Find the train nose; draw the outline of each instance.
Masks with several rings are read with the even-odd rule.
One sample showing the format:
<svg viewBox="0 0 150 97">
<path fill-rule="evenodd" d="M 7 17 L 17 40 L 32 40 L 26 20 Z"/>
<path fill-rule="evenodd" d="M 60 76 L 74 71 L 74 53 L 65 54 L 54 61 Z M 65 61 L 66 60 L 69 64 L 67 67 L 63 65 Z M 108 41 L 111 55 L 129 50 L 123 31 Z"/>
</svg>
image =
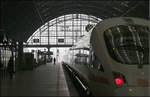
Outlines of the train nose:
<svg viewBox="0 0 150 97">
<path fill-rule="evenodd" d="M 128 72 L 121 73 L 119 72 L 113 72 L 115 86 L 116 86 L 115 90 L 114 90 L 116 95 L 119 96 L 148 96 L 149 90 L 148 92 L 150 85 L 149 87 L 148 78 L 148 72 L 147 68 L 146 70 L 147 66 L 143 67 L 142 69 L 134 70 L 135 69 L 131 70 L 128 69 Z"/>
<path fill-rule="evenodd" d="M 116 96 L 123 96 L 121 95 L 128 96 L 149 96 L 149 94 L 148 87 L 121 87 L 123 88 L 119 88 L 115 89 L 115 92 Z"/>
</svg>

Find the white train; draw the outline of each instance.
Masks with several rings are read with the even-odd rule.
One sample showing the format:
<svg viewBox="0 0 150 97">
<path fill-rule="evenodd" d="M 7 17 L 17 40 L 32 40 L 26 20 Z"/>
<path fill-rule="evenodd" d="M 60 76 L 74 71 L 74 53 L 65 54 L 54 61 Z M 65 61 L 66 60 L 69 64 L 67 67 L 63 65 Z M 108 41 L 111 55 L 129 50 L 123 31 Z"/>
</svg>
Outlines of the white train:
<svg viewBox="0 0 150 97">
<path fill-rule="evenodd" d="M 149 62 L 149 37 L 149 30 L 148 26 L 149 26 L 148 20 L 130 17 L 120 17 L 118 18 L 113 18 L 101 21 L 94 28 L 91 33 L 89 44 L 87 40 L 86 43 L 88 45 L 82 47 L 81 44 L 82 43 L 80 40 L 80 46 L 73 47 L 69 52 L 65 58 L 66 59 L 64 62 L 69 69 L 75 76 L 78 81 L 85 90 L 95 96 L 148 96 L 149 94 L 148 88 L 149 88 L 148 78 Z"/>
</svg>

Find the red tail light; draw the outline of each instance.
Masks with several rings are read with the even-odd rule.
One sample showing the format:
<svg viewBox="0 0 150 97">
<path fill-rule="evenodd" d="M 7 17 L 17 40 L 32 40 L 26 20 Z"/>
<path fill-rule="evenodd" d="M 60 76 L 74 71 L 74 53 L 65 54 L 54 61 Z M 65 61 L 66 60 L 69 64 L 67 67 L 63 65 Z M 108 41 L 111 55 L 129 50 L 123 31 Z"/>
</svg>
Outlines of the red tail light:
<svg viewBox="0 0 150 97">
<path fill-rule="evenodd" d="M 114 80 L 116 85 L 119 86 L 125 83 L 127 83 L 126 80 L 125 76 L 121 73 L 119 72 L 113 72 Z"/>
<path fill-rule="evenodd" d="M 115 78 L 115 81 L 116 85 L 122 85 L 123 83 L 123 79 L 121 78 Z"/>
</svg>

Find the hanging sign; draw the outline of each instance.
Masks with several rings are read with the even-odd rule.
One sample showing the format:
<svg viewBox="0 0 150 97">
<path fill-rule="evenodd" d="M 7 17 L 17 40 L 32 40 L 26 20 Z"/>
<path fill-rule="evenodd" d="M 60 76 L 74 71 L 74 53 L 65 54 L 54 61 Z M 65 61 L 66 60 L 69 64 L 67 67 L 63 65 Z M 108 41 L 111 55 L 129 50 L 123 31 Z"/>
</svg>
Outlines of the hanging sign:
<svg viewBox="0 0 150 97">
<path fill-rule="evenodd" d="M 63 43 L 64 41 L 64 39 L 58 39 L 58 42 Z"/>
<path fill-rule="evenodd" d="M 35 43 L 39 43 L 39 39 L 33 39 L 34 44 Z"/>
</svg>

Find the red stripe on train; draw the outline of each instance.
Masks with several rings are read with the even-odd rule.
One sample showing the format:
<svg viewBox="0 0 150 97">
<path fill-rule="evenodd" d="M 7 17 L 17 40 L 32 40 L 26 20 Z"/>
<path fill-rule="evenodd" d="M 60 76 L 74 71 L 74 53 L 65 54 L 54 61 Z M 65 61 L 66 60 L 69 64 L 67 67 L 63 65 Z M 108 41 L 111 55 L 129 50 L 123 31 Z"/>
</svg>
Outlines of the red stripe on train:
<svg viewBox="0 0 150 97">
<path fill-rule="evenodd" d="M 90 80 L 101 83 L 108 84 L 109 84 L 109 82 L 107 78 L 100 76 L 96 76 L 94 77 L 89 77 Z"/>
</svg>

